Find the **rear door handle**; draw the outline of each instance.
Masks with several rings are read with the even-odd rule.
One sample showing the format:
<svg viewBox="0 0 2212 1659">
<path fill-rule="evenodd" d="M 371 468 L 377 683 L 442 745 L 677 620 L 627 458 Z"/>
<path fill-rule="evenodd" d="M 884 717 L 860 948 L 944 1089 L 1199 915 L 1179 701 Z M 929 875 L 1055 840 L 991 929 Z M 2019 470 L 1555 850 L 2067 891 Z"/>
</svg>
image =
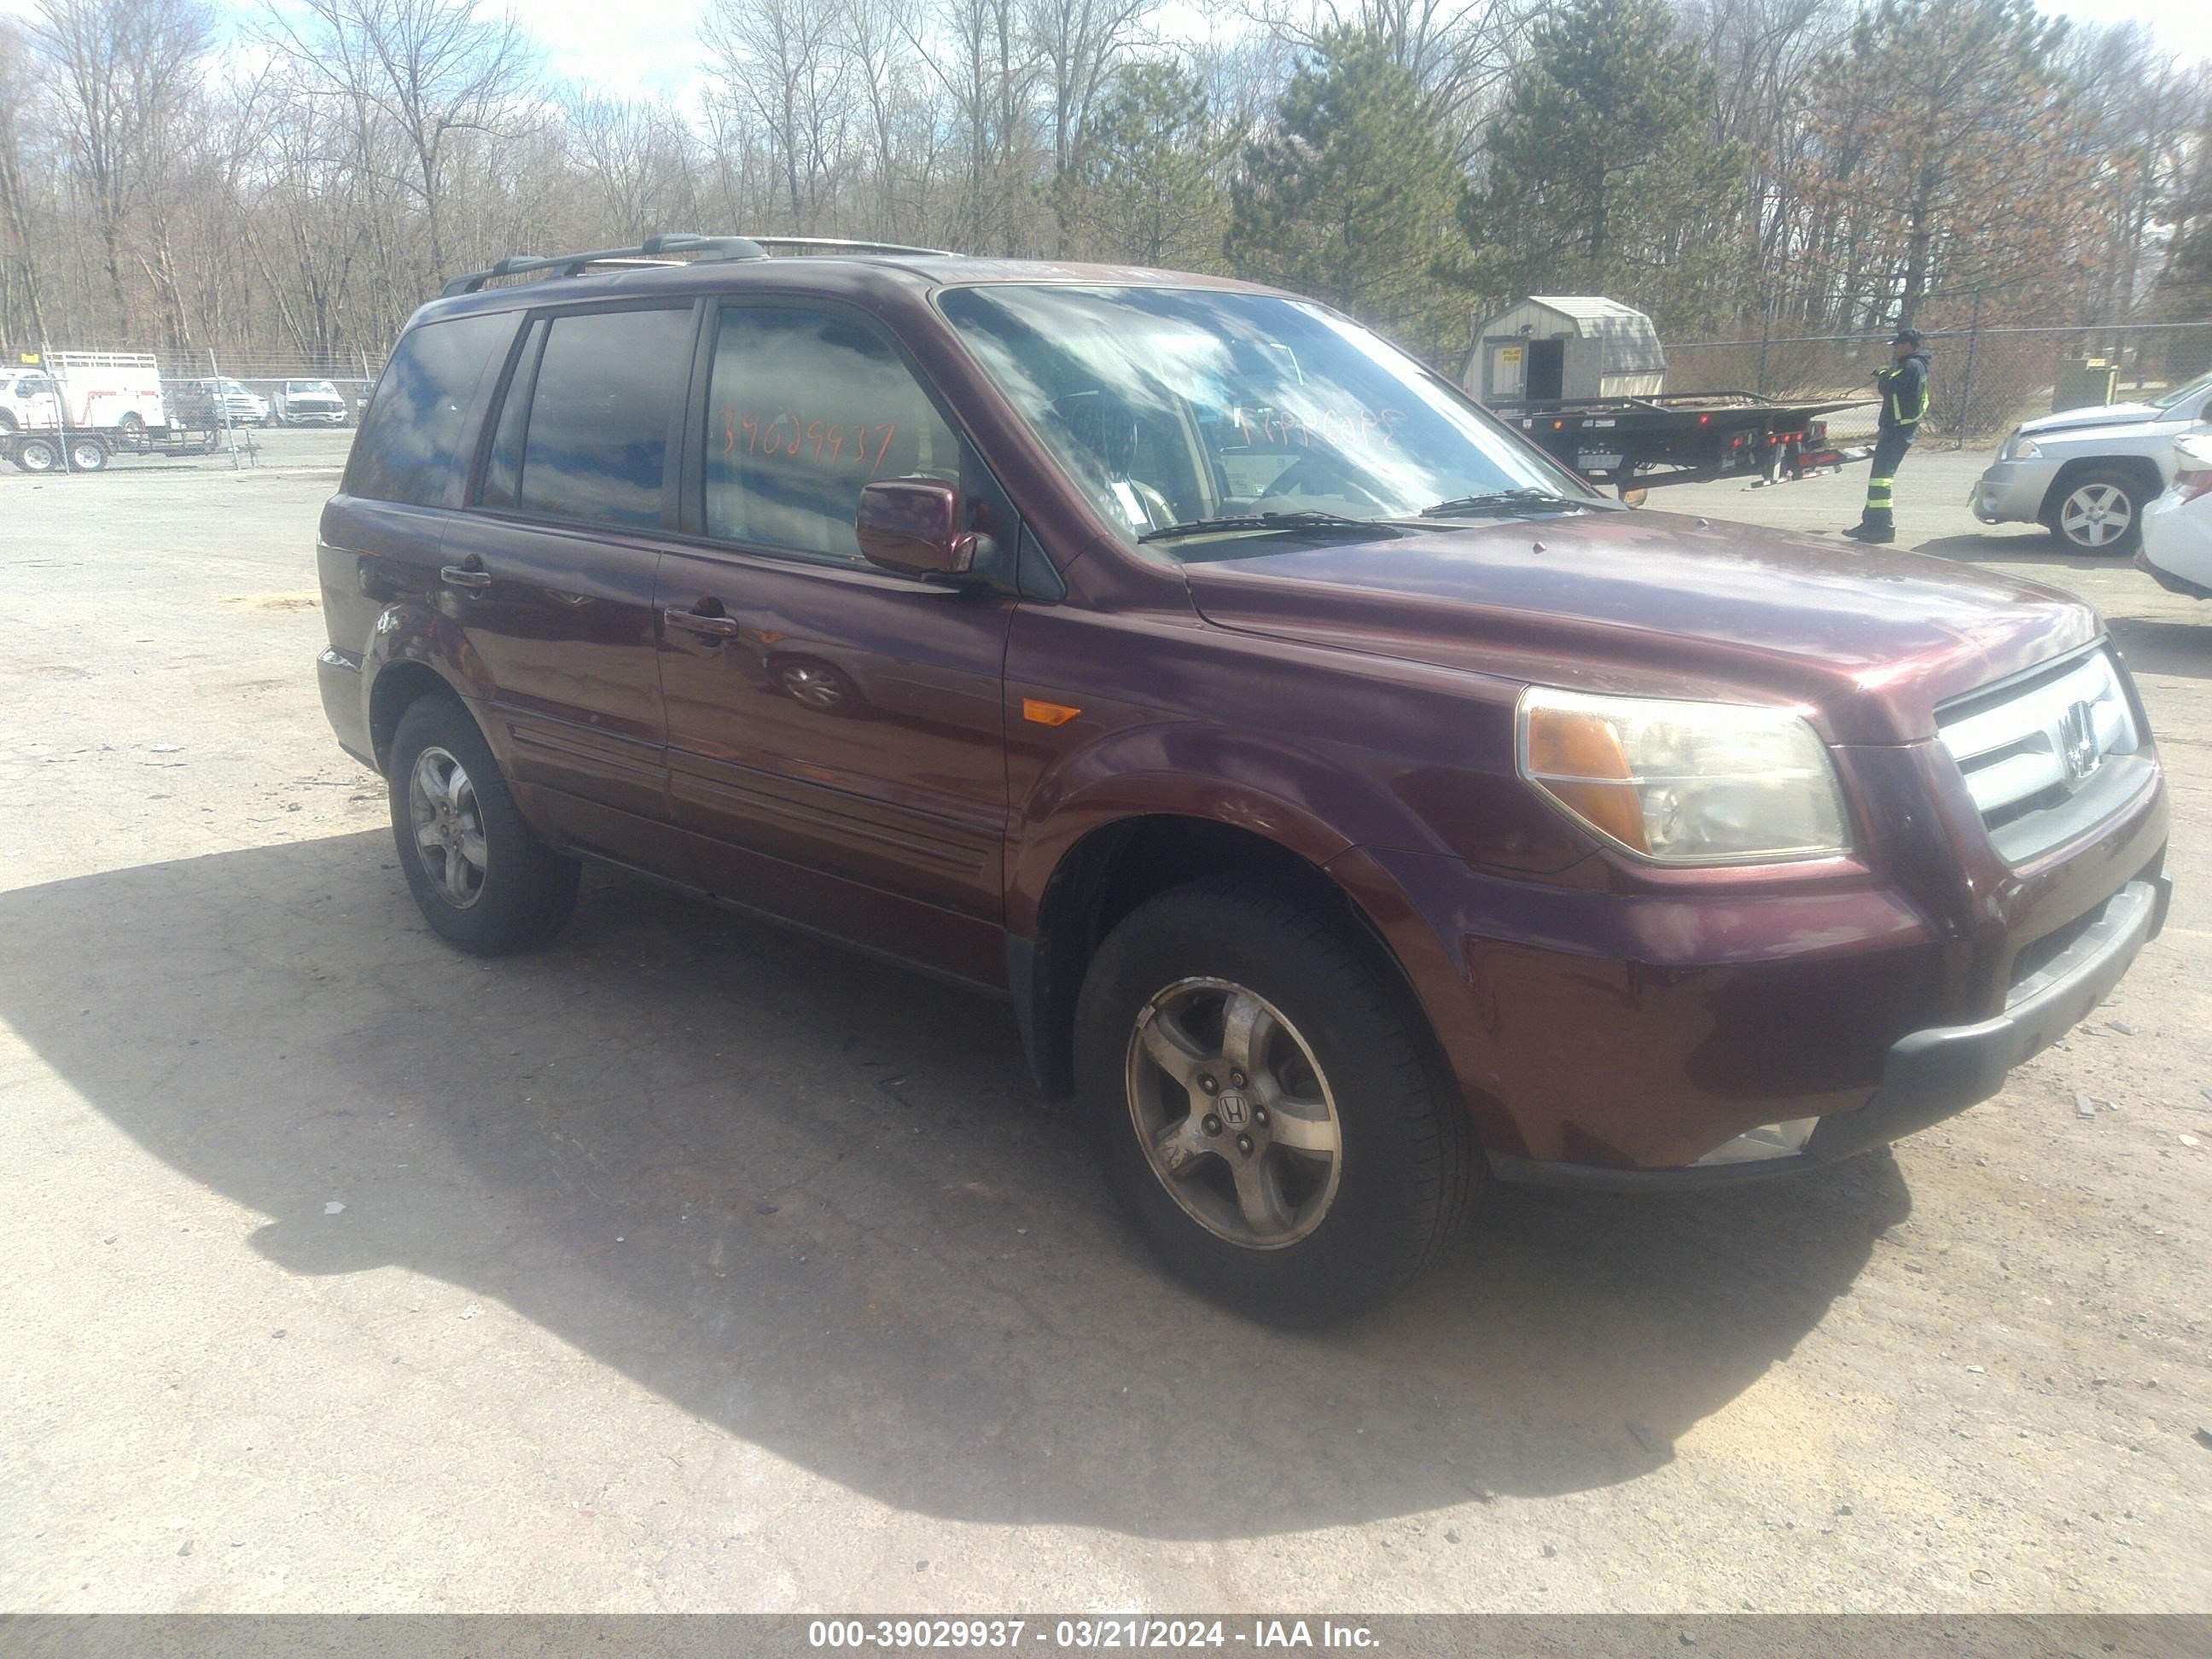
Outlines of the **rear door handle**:
<svg viewBox="0 0 2212 1659">
<path fill-rule="evenodd" d="M 471 589 L 487 589 L 492 583 L 492 576 L 484 571 L 457 566 L 445 566 L 440 571 L 441 580 L 447 586 Z"/>
<path fill-rule="evenodd" d="M 725 616 L 705 614 L 691 610 L 670 607 L 664 610 L 664 620 L 668 625 L 711 638 L 720 639 L 738 637 L 743 631 L 741 625 L 736 619 Z"/>
</svg>

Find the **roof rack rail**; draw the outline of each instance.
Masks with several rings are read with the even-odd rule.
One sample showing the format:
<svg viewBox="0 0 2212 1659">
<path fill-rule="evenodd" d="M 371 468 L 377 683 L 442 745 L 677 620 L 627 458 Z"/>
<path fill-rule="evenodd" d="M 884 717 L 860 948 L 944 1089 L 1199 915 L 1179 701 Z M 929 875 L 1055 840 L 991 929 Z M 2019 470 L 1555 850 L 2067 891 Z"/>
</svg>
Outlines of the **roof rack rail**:
<svg viewBox="0 0 2212 1659">
<path fill-rule="evenodd" d="M 648 236 L 640 246 L 564 254 L 548 258 L 517 255 L 503 258 L 489 268 L 447 281 L 441 293 L 445 297 L 476 293 L 495 279 L 552 271 L 566 276 L 580 275 L 593 263 L 659 261 L 672 264 L 684 262 L 673 256 L 688 255 L 691 263 L 758 259 L 767 257 L 764 247 L 752 239 L 735 236 L 708 236 L 686 233 L 670 233 Z"/>
<path fill-rule="evenodd" d="M 951 250 L 882 241 L 819 237 L 757 235 L 747 238 L 764 249 L 789 248 L 836 253 L 875 253 L 939 257 L 959 257 Z"/>
</svg>

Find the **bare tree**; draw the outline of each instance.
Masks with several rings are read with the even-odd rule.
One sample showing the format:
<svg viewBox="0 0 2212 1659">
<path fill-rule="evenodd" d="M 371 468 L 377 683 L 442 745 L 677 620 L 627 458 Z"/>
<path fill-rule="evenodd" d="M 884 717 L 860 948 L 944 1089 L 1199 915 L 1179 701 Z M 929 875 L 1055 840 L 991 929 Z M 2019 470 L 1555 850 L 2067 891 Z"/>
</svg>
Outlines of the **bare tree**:
<svg viewBox="0 0 2212 1659">
<path fill-rule="evenodd" d="M 0 20 L 0 221 L 15 251 L 0 271 L 0 337 L 19 328 L 28 331 L 11 337 L 42 344 L 46 337 L 46 314 L 40 276 L 40 252 L 34 222 L 31 180 L 41 159 L 33 147 L 36 126 L 45 110 L 27 43 L 20 27 L 10 20 Z"/>
<path fill-rule="evenodd" d="M 475 132 L 513 137 L 531 124 L 526 103 L 533 64 L 514 15 L 481 18 L 471 0 L 298 0 L 297 8 L 270 6 L 265 15 L 264 39 L 286 58 L 303 85 L 321 86 L 389 122 L 404 142 L 407 167 L 401 178 L 424 215 L 430 271 L 449 270 L 445 185 L 452 149 L 458 136 Z M 135 5 L 139 0 L 108 0 L 109 4 Z"/>
<path fill-rule="evenodd" d="M 164 161 L 163 139 L 173 130 L 179 103 L 189 94 L 193 74 L 209 46 L 212 17 L 203 0 L 41 0 L 29 33 L 50 80 L 67 134 L 71 169 L 93 211 L 111 302 L 111 322 L 127 331 L 134 317 L 124 284 L 125 221 L 143 203 Z"/>
<path fill-rule="evenodd" d="M 726 96 L 761 124 L 769 137 L 782 178 L 792 234 L 809 234 L 823 227 L 833 174 L 842 157 L 849 56 L 842 47 L 839 12 L 810 0 L 714 0 L 702 23 L 702 36 L 720 68 Z"/>
</svg>

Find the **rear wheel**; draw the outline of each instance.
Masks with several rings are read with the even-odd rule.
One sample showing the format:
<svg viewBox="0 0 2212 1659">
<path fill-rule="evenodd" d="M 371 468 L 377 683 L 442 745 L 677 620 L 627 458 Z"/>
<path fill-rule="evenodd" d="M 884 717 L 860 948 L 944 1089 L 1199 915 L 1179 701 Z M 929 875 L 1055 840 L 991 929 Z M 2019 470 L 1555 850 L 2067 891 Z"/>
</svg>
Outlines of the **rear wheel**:
<svg viewBox="0 0 2212 1659">
<path fill-rule="evenodd" d="M 387 775 L 392 820 L 401 866 L 418 905 L 434 932 L 460 949 L 480 954 L 498 954 L 542 945 L 557 933 L 574 907 L 580 872 L 577 864 L 547 848 L 524 823 L 479 728 L 459 702 L 446 696 L 420 697 L 401 716 L 390 751 Z"/>
<path fill-rule="evenodd" d="M 2098 555 L 2119 555 L 2131 552 L 2140 542 L 2142 509 L 2148 499 L 2142 483 L 2122 470 L 2105 468 L 2083 472 L 2071 479 L 2052 510 L 2049 526 L 2059 540 L 2075 550 Z"/>
<path fill-rule="evenodd" d="M 94 472 L 104 469 L 109 459 L 109 453 L 104 442 L 94 438 L 79 438 L 71 441 L 69 450 L 70 463 L 73 470 L 82 472 Z"/>
<path fill-rule="evenodd" d="M 1162 1264 L 1200 1292 L 1270 1323 L 1313 1328 L 1367 1312 L 1411 1281 L 1460 1226 L 1477 1192 L 1483 1168 L 1462 1109 L 1450 1095 L 1419 1017 L 1370 954 L 1299 901 L 1250 884 L 1205 882 L 1174 890 L 1141 906 L 1113 930 L 1086 975 L 1078 1011 L 1077 1065 L 1090 1132 L 1110 1188 Z"/>
</svg>

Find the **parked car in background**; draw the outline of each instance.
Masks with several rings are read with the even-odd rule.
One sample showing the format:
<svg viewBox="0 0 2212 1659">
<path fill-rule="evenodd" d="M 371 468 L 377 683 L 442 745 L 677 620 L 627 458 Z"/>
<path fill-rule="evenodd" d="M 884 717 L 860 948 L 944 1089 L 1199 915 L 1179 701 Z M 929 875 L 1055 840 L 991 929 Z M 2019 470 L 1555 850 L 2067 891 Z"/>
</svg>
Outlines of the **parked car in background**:
<svg viewBox="0 0 2212 1659">
<path fill-rule="evenodd" d="M 2175 471 L 2172 486 L 2147 508 L 2143 520 L 2142 544 L 2135 562 L 2169 591 L 2199 599 L 2212 599 L 2212 434 L 2185 435 L 2175 441 Z"/>
<path fill-rule="evenodd" d="M 2212 374 L 2145 401 L 2064 411 L 2025 422 L 2004 440 L 1995 463 L 1982 474 L 1971 499 L 1972 510 L 1984 523 L 2029 522 L 2042 524 L 2066 546 L 2081 552 L 2120 555 L 2132 551 L 2141 542 L 2142 513 L 2173 478 L 2173 441 L 2187 433 L 2212 430 Z"/>
<path fill-rule="evenodd" d="M 194 383 L 212 405 L 219 422 L 225 416 L 232 425 L 268 426 L 275 417 L 270 402 L 234 379 L 225 378 L 219 380 L 204 380 Z"/>
<path fill-rule="evenodd" d="M 1114 1194 L 1170 1272 L 1263 1319 L 1316 1325 L 1373 1306 L 1437 1256 L 1489 1177 L 1595 1189 L 1689 1192 L 1827 1165 L 1964 1111 L 2097 1006 L 2166 917 L 2167 799 L 2144 709 L 2096 611 L 2071 595 L 1954 562 L 1617 506 L 1386 340 L 1322 304 L 1223 278 L 856 248 L 778 259 L 736 238 L 683 240 L 702 263 L 484 288 L 492 277 L 580 268 L 579 257 L 501 262 L 421 309 L 395 347 L 316 538 L 327 641 L 315 670 L 338 744 L 385 777 L 398 865 L 429 927 L 460 950 L 494 954 L 545 942 L 570 914 L 586 856 L 851 942 L 1005 998 L 1043 1092 L 1076 1095 Z"/>
<path fill-rule="evenodd" d="M 284 381 L 275 397 L 276 418 L 283 424 L 325 424 L 342 427 L 349 420 L 346 403 L 330 380 L 292 380 Z"/>
</svg>

